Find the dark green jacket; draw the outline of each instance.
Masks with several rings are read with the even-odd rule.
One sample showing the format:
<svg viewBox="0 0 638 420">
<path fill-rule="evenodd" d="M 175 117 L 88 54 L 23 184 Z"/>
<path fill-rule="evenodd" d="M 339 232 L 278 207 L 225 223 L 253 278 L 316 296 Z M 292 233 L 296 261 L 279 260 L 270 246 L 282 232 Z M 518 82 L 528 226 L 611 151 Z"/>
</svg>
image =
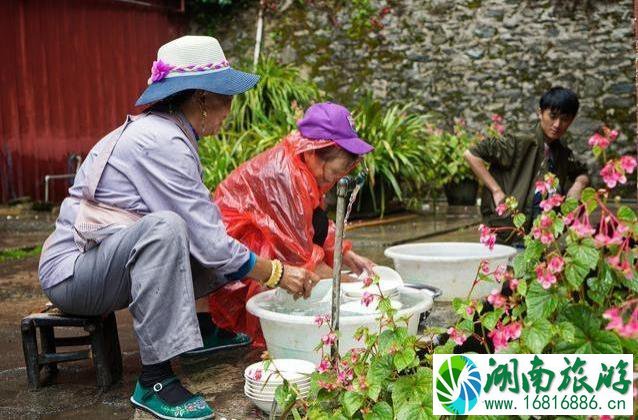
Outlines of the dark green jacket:
<svg viewBox="0 0 638 420">
<path fill-rule="evenodd" d="M 502 138 L 483 140 L 470 149 L 471 153 L 489 163 L 489 171 L 496 181 L 500 185 L 506 196 L 513 196 L 518 200 L 519 210 L 525 213 L 527 217 L 527 229 L 531 225 L 532 205 L 535 192 L 535 181 L 543 179 L 544 175 L 548 171 L 545 156 L 544 136 L 538 124 L 529 136 L 511 137 L 506 136 Z M 552 142 L 549 147 L 555 164 L 555 174 L 559 180 L 559 193 L 565 194 L 579 175 L 588 173 L 586 166 L 576 160 L 571 150 L 562 140 Z M 496 214 L 492 195 L 488 188 L 483 188 L 481 211 L 486 223 L 491 226 L 512 226 L 511 217 L 500 217 Z"/>
</svg>

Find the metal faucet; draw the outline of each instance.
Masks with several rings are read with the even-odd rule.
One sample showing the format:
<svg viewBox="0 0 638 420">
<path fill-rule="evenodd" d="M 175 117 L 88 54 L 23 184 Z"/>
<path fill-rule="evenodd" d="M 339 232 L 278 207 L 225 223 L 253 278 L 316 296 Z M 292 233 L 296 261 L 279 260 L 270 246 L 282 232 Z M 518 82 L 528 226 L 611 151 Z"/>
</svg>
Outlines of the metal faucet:
<svg viewBox="0 0 638 420">
<path fill-rule="evenodd" d="M 337 184 L 337 203 L 335 227 L 336 228 L 334 252 L 331 318 L 331 326 L 333 331 L 339 331 L 339 325 L 340 294 L 342 258 L 343 258 L 342 247 L 346 219 L 345 221 L 347 206 L 347 197 L 353 191 L 356 186 L 360 187 L 364 184 L 367 177 L 367 170 L 364 168 L 356 177 L 346 176 L 340 179 Z M 338 356 L 339 340 L 338 335 L 334 343 L 331 348 L 331 355 L 333 359 Z"/>
</svg>

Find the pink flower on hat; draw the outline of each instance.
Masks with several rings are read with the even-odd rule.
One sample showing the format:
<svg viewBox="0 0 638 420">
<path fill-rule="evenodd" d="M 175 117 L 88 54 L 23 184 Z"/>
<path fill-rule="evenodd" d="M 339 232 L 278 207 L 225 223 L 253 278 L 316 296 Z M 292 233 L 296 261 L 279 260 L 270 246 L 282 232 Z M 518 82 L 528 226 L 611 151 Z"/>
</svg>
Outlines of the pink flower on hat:
<svg viewBox="0 0 638 420">
<path fill-rule="evenodd" d="M 160 81 L 164 79 L 171 71 L 174 67 L 166 63 L 165 63 L 160 59 L 153 62 L 151 70 L 151 76 L 149 79 L 149 83 Z"/>
</svg>

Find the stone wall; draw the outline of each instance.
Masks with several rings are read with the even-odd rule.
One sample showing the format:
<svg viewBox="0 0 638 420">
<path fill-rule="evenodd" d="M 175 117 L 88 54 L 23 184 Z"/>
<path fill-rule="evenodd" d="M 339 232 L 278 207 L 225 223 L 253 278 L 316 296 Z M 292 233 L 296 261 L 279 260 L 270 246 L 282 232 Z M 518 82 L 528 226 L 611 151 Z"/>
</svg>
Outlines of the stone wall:
<svg viewBox="0 0 638 420">
<path fill-rule="evenodd" d="M 633 3 L 629 0 L 612 1 L 598 0 L 416 0 L 377 2 L 373 3 L 377 10 L 390 6 L 389 12 L 380 18 L 381 28 L 360 30 L 352 25 L 352 2 L 331 2 L 316 0 L 312 2 L 295 2 L 286 9 L 267 16 L 264 51 L 299 66 L 331 96 L 347 105 L 368 88 L 382 101 L 405 100 L 414 102 L 416 110 L 438 114 L 448 122 L 454 117 L 464 117 L 470 126 L 479 127 L 488 122 L 492 113 L 504 114 L 507 130 L 512 133 L 523 133 L 536 119 L 535 111 L 540 95 L 550 86 L 559 84 L 574 89 L 581 97 L 581 110 L 571 129 L 571 142 L 578 155 L 590 164 L 592 175 L 599 171 L 587 146 L 587 139 L 601 122 L 620 129 L 621 135 L 612 150 L 621 153 L 635 153 L 635 109 L 633 33 Z M 216 32 L 233 56 L 252 57 L 256 10 L 249 8 L 230 15 Z"/>
</svg>

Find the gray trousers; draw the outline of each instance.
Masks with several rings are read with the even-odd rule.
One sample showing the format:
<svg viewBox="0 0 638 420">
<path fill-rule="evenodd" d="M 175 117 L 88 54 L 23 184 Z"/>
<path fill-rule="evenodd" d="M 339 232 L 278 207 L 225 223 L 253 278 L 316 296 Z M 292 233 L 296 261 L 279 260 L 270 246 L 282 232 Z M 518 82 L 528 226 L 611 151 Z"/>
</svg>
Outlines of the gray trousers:
<svg viewBox="0 0 638 420">
<path fill-rule="evenodd" d="M 100 315 L 128 307 L 131 314 L 143 364 L 153 364 L 168 360 L 182 353 L 203 346 L 195 309 L 195 299 L 206 295 L 227 283 L 224 277 L 215 275 L 213 270 L 207 269 L 190 257 L 187 229 L 184 220 L 174 212 L 163 211 L 147 215 L 133 225 L 108 237 L 97 246 L 84 253 L 77 259 L 72 277 L 45 291 L 50 300 L 64 312 L 76 315 Z"/>
</svg>

